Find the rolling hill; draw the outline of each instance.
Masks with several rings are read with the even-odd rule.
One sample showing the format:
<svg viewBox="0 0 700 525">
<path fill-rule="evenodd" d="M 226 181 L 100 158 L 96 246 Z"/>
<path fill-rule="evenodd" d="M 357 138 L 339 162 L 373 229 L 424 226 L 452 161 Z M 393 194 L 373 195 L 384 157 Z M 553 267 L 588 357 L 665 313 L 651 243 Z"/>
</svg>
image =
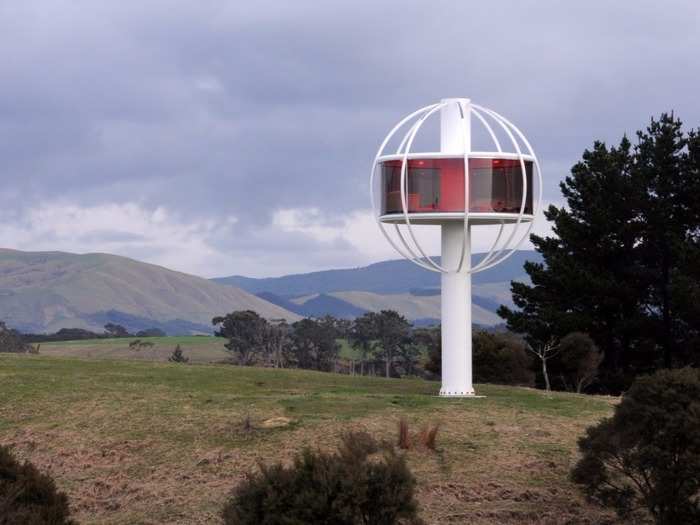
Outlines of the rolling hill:
<svg viewBox="0 0 700 525">
<path fill-rule="evenodd" d="M 212 279 L 213 281 L 234 286 L 253 293 L 270 292 L 283 297 L 346 291 L 365 291 L 383 294 L 402 293 L 415 289 L 428 288 L 440 288 L 440 274 L 426 270 L 406 260 L 389 260 L 358 268 L 329 270 L 270 278 L 251 278 L 237 275 Z M 515 253 L 503 263 L 473 276 L 473 284 L 500 283 L 526 277 L 522 266 L 526 260 L 540 262 L 541 258 L 537 252 L 522 250 Z M 474 264 L 480 260 L 483 254 L 474 254 L 471 259 Z M 440 257 L 435 257 L 436 262 L 440 263 Z"/>
<path fill-rule="evenodd" d="M 266 300 L 304 316 L 321 316 L 327 314 L 350 319 L 365 312 L 386 309 L 396 310 L 410 320 L 425 324 L 438 323 L 440 316 L 440 275 L 423 269 L 406 260 L 391 260 L 359 268 L 324 271 L 270 278 L 257 279 L 241 276 L 234 276 L 212 279 L 216 282 L 241 288 Z M 502 322 L 495 312 L 501 304 L 512 305 L 510 290 L 510 280 L 528 280 L 523 268 L 524 261 L 541 261 L 539 254 L 533 251 L 518 251 L 502 264 L 473 276 L 473 322 L 488 327 Z M 474 254 L 473 264 L 480 260 L 481 254 Z"/>
<path fill-rule="evenodd" d="M 60 252 L 26 252 L 0 248 L 0 320 L 24 332 L 52 332 L 62 328 L 83 328 L 99 332 L 107 322 L 120 324 L 134 331 L 155 327 L 173 335 L 211 332 L 211 318 L 237 309 L 253 309 L 266 318 L 283 318 L 293 322 L 304 316 L 318 317 L 328 314 L 343 318 L 353 318 L 369 311 L 392 309 L 421 325 L 437 323 L 440 317 L 439 274 L 427 271 L 403 260 L 386 261 L 359 268 L 326 271 L 259 279 L 237 276 L 209 280 L 123 257 L 105 254 L 78 255 Z M 500 266 L 475 275 L 473 279 L 473 319 L 475 324 L 492 326 L 501 322 L 495 312 L 500 304 L 511 304 L 509 282 L 514 279 L 527 279 L 522 267 L 525 260 L 540 260 L 536 252 L 520 251 Z"/>
<path fill-rule="evenodd" d="M 26 332 L 52 332 L 65 327 L 83 328 L 100 331 L 106 322 L 115 322 L 134 330 L 150 327 L 158 327 L 172 334 L 211 332 L 211 318 L 238 309 L 253 309 L 266 318 L 284 318 L 290 321 L 299 320 L 299 315 L 235 287 L 227 286 L 205 279 L 119 256 L 104 254 L 89 254 L 81 255 L 59 252 L 24 252 L 0 248 L 0 316 L 8 325 Z"/>
</svg>

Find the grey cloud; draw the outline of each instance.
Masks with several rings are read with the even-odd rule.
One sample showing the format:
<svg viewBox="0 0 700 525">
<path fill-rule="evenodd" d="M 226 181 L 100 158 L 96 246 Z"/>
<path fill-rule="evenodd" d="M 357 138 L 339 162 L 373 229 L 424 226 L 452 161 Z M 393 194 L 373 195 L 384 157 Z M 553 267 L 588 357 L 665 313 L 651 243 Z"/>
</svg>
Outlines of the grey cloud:
<svg viewBox="0 0 700 525">
<path fill-rule="evenodd" d="M 318 246 L 302 236 L 289 243 L 260 234 L 277 208 L 316 207 L 330 215 L 368 206 L 366 181 L 369 164 L 380 139 L 403 114 L 445 96 L 465 95 L 510 117 L 527 133 L 541 158 L 547 179 L 545 198 L 558 198 L 557 181 L 596 137 L 612 141 L 645 125 L 650 116 L 673 108 L 691 127 L 700 123 L 696 94 L 700 78 L 698 61 L 700 8 L 697 2 L 565 2 L 544 1 L 446 2 L 193 2 L 13 1 L 0 5 L 0 27 L 5 39 L 0 55 L 0 205 L 7 210 L 25 206 L 26 202 L 59 197 L 79 204 L 138 201 L 151 206 L 164 206 L 186 217 L 235 215 L 244 234 L 223 243 L 230 250 L 256 250 L 248 243 L 260 236 L 260 253 L 278 249 L 281 265 Z M 325 248 L 314 264 L 335 264 L 348 258 L 348 247 Z"/>
</svg>

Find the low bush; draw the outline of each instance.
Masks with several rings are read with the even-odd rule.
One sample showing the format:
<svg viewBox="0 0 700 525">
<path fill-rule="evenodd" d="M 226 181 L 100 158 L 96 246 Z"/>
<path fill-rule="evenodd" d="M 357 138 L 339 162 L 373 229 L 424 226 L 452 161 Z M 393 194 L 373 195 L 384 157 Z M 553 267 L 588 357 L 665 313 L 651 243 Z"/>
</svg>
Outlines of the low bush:
<svg viewBox="0 0 700 525">
<path fill-rule="evenodd" d="M 15 330 L 8 328 L 4 322 L 0 321 L 0 352 L 17 353 L 27 353 L 31 351 L 32 347 L 24 341 L 20 333 Z"/>
<path fill-rule="evenodd" d="M 378 443 L 366 433 L 353 433 L 344 437 L 341 445 L 336 453 L 315 452 L 307 449 L 297 456 L 290 467 L 279 463 L 260 467 L 260 472 L 249 476 L 235 491 L 231 499 L 225 506 L 223 512 L 224 523 L 228 525 L 268 525 L 284 523 L 290 525 L 314 524 L 343 525 L 388 525 L 396 523 L 422 523 L 417 517 L 417 505 L 414 499 L 415 481 L 402 456 L 396 453 L 391 446 Z"/>
<path fill-rule="evenodd" d="M 47 475 L 40 472 L 30 463 L 26 462 L 22 464 L 15 459 L 8 448 L 0 445 L 0 525 L 73 525 L 74 523 L 69 517 L 68 499 L 65 494 L 58 492 L 52 479 Z"/>
<path fill-rule="evenodd" d="M 179 344 L 178 344 L 168 359 L 169 362 L 178 363 L 183 363 L 185 364 L 189 362 L 189 358 L 185 357 L 185 356 Z"/>
<path fill-rule="evenodd" d="M 589 499 L 615 509 L 620 516 L 631 518 L 638 512 L 646 510 L 659 525 L 700 523 L 700 371 L 693 369 L 659 371 L 652 376 L 637 379 L 616 408 L 613 416 L 588 429 L 586 435 L 578 441 L 582 457 L 571 473 L 572 480 L 581 485 Z"/>
<path fill-rule="evenodd" d="M 582 393 L 597 377 L 599 367 L 603 359 L 603 355 L 589 335 L 578 332 L 573 332 L 562 338 L 558 346 L 559 351 L 556 357 L 552 360 L 551 369 L 555 384 L 559 380 L 563 389 Z"/>
<path fill-rule="evenodd" d="M 511 385 L 534 386 L 534 380 L 535 376 L 532 370 L 532 360 L 526 350 L 523 342 L 508 334 L 492 333 L 480 330 L 473 335 L 473 360 L 474 380 L 478 383 L 490 383 Z"/>
</svg>

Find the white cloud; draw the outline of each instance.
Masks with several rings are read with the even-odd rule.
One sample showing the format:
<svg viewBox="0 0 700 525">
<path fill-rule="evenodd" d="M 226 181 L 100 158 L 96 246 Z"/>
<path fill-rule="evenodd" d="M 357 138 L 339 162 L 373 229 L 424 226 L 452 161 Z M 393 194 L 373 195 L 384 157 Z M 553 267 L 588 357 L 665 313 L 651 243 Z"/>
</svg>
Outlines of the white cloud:
<svg viewBox="0 0 700 525">
<path fill-rule="evenodd" d="M 197 274 L 208 275 L 227 271 L 230 267 L 230 260 L 214 248 L 209 240 L 216 235 L 230 234 L 237 221 L 235 217 L 226 217 L 221 220 L 215 219 L 185 220 L 163 207 L 148 209 L 136 203 L 95 205 L 86 207 L 63 203 L 53 203 L 29 208 L 13 221 L 4 221 L 0 228 L 0 241 L 4 247 L 32 251 L 55 250 L 81 253 L 90 252 L 103 252 L 123 255 L 172 268 Z"/>
<path fill-rule="evenodd" d="M 151 208 L 139 203 L 110 203 L 102 205 L 81 206 L 73 203 L 56 202 L 30 207 L 18 215 L 0 217 L 0 246 L 29 251 L 57 250 L 79 253 L 102 252 L 122 255 L 173 269 L 207 277 L 237 274 L 259 277 L 358 266 L 400 257 L 382 235 L 369 209 L 358 209 L 335 217 L 318 209 L 287 208 L 277 210 L 267 224 L 243 228 L 235 216 L 185 218 L 162 206 Z M 439 229 L 435 227 L 416 227 L 416 236 L 427 254 L 438 255 L 440 250 Z M 473 252 L 487 252 L 496 230 L 489 227 L 476 229 L 473 240 Z M 550 232 L 548 223 L 541 217 L 533 230 L 540 235 Z M 532 248 L 528 240 L 522 248 Z M 393 226 L 386 229 L 393 236 Z"/>
<path fill-rule="evenodd" d="M 348 257 L 344 260 L 359 260 L 361 265 L 400 257 L 381 233 L 370 209 L 360 209 L 340 217 L 333 217 L 317 208 L 303 209 L 278 209 L 273 218 L 273 224 L 284 232 L 302 234 L 315 242 L 319 251 L 342 242 L 347 244 Z M 427 255 L 440 255 L 440 234 L 438 228 L 431 226 L 416 226 L 414 229 L 416 238 Z M 473 228 L 472 249 L 473 253 L 488 252 L 499 230 L 496 226 Z M 551 227 L 540 211 L 531 232 L 541 235 L 551 235 Z M 402 246 L 395 233 L 393 226 L 387 226 L 386 230 L 392 237 L 398 246 Z M 506 227 L 500 241 L 499 246 L 510 237 L 511 227 Z M 520 232 L 514 236 L 512 244 L 518 241 L 525 230 L 525 225 L 520 225 Z M 532 245 L 528 239 L 523 242 L 521 249 L 533 249 Z M 562 206 L 561 202 L 544 202 L 541 209 L 545 209 L 551 204 Z M 410 237 L 403 226 L 404 237 L 410 242 Z"/>
</svg>

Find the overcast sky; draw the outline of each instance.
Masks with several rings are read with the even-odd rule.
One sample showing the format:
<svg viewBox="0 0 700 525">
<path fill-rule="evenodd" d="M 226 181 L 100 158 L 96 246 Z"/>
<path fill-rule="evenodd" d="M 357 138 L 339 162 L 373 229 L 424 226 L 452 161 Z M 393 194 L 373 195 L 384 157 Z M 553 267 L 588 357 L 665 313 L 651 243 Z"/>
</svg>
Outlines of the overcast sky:
<svg viewBox="0 0 700 525">
<path fill-rule="evenodd" d="M 367 179 L 371 161 L 383 136 L 404 114 L 445 97 L 464 96 L 506 115 L 527 134 L 543 164 L 546 202 L 560 202 L 558 183 L 595 138 L 617 143 L 623 133 L 633 133 L 662 111 L 674 110 L 689 128 L 700 125 L 700 3 L 696 1 L 424 1 L 192 1 L 0 0 L 0 246 L 17 249 L 115 253 L 209 277 L 234 274 L 261 276 L 361 265 L 395 256 L 377 230 L 369 210 Z M 545 220 L 536 229 L 547 231 Z"/>
</svg>

